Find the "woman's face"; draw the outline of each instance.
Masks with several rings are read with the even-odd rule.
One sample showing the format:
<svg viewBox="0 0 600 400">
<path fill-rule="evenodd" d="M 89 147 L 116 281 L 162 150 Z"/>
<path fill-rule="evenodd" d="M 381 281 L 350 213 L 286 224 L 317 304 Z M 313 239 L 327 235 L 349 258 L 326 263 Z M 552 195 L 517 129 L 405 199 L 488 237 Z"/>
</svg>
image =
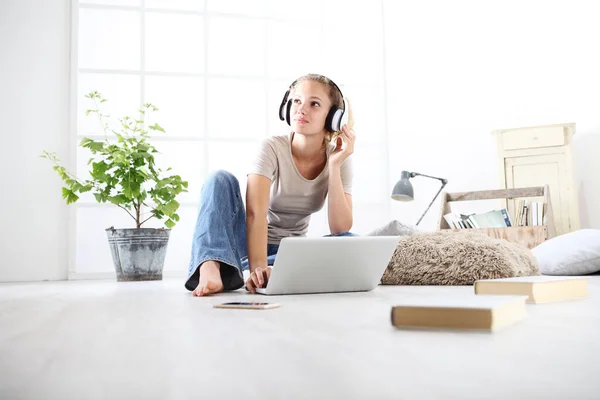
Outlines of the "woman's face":
<svg viewBox="0 0 600 400">
<path fill-rule="evenodd" d="M 290 112 L 291 126 L 294 132 L 310 135 L 321 134 L 325 134 L 325 123 L 326 117 L 331 107 L 331 103 L 325 86 L 319 82 L 307 80 L 298 83 L 291 94 L 292 103 Z"/>
</svg>

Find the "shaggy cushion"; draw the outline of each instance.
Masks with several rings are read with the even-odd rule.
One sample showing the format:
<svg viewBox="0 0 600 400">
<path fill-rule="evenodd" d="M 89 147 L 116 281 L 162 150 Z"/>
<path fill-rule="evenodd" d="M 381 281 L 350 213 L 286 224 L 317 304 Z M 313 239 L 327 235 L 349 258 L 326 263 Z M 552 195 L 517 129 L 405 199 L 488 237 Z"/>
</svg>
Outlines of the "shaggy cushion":
<svg viewBox="0 0 600 400">
<path fill-rule="evenodd" d="M 593 273 L 600 271 L 600 229 L 581 229 L 552 238 L 542 243 L 531 250 L 539 263 L 541 272 L 545 275 L 583 275 Z"/>
<path fill-rule="evenodd" d="M 439 231 L 435 232 L 419 233 L 401 239 L 381 280 L 381 284 L 398 285 L 472 285 L 476 280 L 539 275 L 539 270 L 537 262 L 530 250 L 518 244 L 511 243 L 503 239 L 493 239 L 481 233 L 469 232 Z"/>
</svg>

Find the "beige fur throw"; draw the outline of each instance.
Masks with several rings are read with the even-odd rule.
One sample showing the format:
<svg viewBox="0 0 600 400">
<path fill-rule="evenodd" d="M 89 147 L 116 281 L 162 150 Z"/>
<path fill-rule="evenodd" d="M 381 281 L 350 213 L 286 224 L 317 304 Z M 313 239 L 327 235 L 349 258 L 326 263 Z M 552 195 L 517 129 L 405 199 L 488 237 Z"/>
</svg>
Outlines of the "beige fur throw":
<svg viewBox="0 0 600 400">
<path fill-rule="evenodd" d="M 438 231 L 434 232 L 418 233 L 401 239 L 380 282 L 387 285 L 470 285 L 479 279 L 489 279 L 522 276 L 540 275 L 538 264 L 530 250 L 521 245 L 509 242 L 503 239 L 493 239 L 481 233 L 469 232 Z"/>
</svg>

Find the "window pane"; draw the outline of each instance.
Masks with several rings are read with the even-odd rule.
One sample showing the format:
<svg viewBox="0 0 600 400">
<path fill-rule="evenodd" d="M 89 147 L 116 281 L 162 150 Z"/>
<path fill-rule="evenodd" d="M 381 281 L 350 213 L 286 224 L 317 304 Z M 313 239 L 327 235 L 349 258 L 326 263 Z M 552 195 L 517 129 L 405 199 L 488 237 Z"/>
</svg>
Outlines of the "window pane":
<svg viewBox="0 0 600 400">
<path fill-rule="evenodd" d="M 383 67 L 383 56 L 381 42 L 381 29 L 379 26 L 371 25 L 365 22 L 363 29 L 350 30 L 346 31 L 341 39 L 338 28 L 328 27 L 324 28 L 324 41 L 325 55 L 334 50 L 337 57 L 323 57 L 323 64 L 326 71 L 334 71 L 337 79 L 341 81 L 350 82 L 371 83 L 380 81 L 382 77 Z M 368 60 L 368 62 L 357 62 L 352 60 Z"/>
<path fill-rule="evenodd" d="M 388 198 L 378 206 L 372 204 L 366 205 L 353 205 L 353 225 L 351 229 L 351 232 L 363 235 L 367 234 L 372 231 L 385 225 L 390 222 L 390 216 L 388 200 L 390 202 L 394 201 Z M 415 223 L 411 220 L 408 220 L 407 223 Z"/>
<path fill-rule="evenodd" d="M 261 20 L 248 20 L 236 18 L 211 17 L 209 21 L 208 66 L 209 72 L 213 74 L 222 74 L 248 76 L 265 75 L 265 23 Z"/>
<path fill-rule="evenodd" d="M 279 108 L 284 95 L 291 83 L 284 80 L 276 80 L 268 82 L 268 96 L 267 103 L 268 125 L 268 131 L 267 136 L 281 135 L 289 132 L 291 128 L 286 122 L 279 119 Z"/>
<path fill-rule="evenodd" d="M 265 83 L 261 81 L 231 80 L 221 79 L 210 79 L 208 83 L 208 95 L 210 100 L 207 106 L 208 112 L 207 116 L 208 122 L 208 136 L 212 138 L 224 138 L 259 139 L 266 136 L 266 106 Z"/>
<path fill-rule="evenodd" d="M 355 123 L 354 129 L 357 136 L 356 147 L 364 143 L 382 143 L 385 139 L 385 103 L 383 86 L 369 85 L 344 85 L 343 90 L 345 96 L 348 96 Z"/>
<path fill-rule="evenodd" d="M 321 237 L 330 234 L 328 219 L 328 212 L 327 201 L 326 199 L 325 204 L 321 210 L 311 215 L 311 216 L 307 233 L 307 237 Z"/>
<path fill-rule="evenodd" d="M 287 20 L 293 20 L 307 22 L 316 22 L 320 24 L 322 15 L 323 1 L 319 0 L 303 0 L 300 6 L 296 0 L 267 0 L 267 14 L 269 17 Z"/>
<path fill-rule="evenodd" d="M 353 82 L 358 81 L 368 83 L 381 79 L 383 68 L 382 27 L 381 6 L 379 2 L 345 2 L 338 0 L 328 0 L 324 3 L 324 35 L 323 42 L 325 55 L 335 52 L 336 57 L 325 57 L 323 63 L 327 65 L 326 70 L 334 72 L 340 81 Z M 326 22 L 335 20 L 342 21 L 347 25 L 360 28 L 356 29 L 345 29 L 342 34 L 337 26 Z M 368 60 L 368 62 L 354 62 L 350 60 Z"/>
<path fill-rule="evenodd" d="M 200 12 L 204 10 L 204 0 L 145 0 L 145 8 L 157 8 L 173 10 L 200 11 Z"/>
<path fill-rule="evenodd" d="M 80 0 L 81 5 L 82 4 L 93 4 L 106 5 L 127 6 L 140 6 L 141 4 L 141 0 Z"/>
<path fill-rule="evenodd" d="M 78 207 L 76 215 L 76 273 L 92 273 L 113 272 L 115 271 L 105 229 L 113 226 L 116 228 L 135 228 L 135 222 L 125 211 L 115 206 L 108 206 L 104 207 Z"/>
<path fill-rule="evenodd" d="M 98 273 L 115 272 L 106 232 L 107 227 L 113 226 L 118 229 L 135 227 L 135 222 L 125 211 L 115 206 L 95 207 L 81 207 L 77 208 L 76 225 L 76 273 Z M 190 258 L 192 237 L 197 215 L 197 206 L 187 206 L 181 205 L 178 211 L 180 220 L 171 232 L 163 271 L 181 271 L 183 277 L 187 271 Z M 153 218 L 142 225 L 147 228 L 157 228 L 164 227 L 164 220 Z"/>
<path fill-rule="evenodd" d="M 145 66 L 147 71 L 176 72 L 199 73 L 204 72 L 203 27 L 203 17 L 199 15 L 183 15 L 165 14 L 154 12 L 146 12 L 146 43 Z"/>
<path fill-rule="evenodd" d="M 83 97 L 93 91 L 98 91 L 107 101 L 100 105 L 101 113 L 110 115 L 109 122 L 113 127 L 119 126 L 118 119 L 128 115 L 132 117 L 137 116 L 137 111 L 140 106 L 140 77 L 132 75 L 102 74 L 95 74 L 79 73 L 77 102 L 78 106 L 78 133 L 87 135 L 92 134 L 103 134 L 102 128 L 97 116 L 93 113 L 85 117 L 85 110 L 96 108 L 91 100 Z"/>
<path fill-rule="evenodd" d="M 156 167 L 163 170 L 162 177 L 174 175 L 180 175 L 183 180 L 188 181 L 188 192 L 179 194 L 176 201 L 196 203 L 198 200 L 201 187 L 204 177 L 204 143 L 200 141 L 162 141 L 155 138 L 152 142 L 160 153 L 154 154 Z M 90 179 L 89 171 L 92 166 L 87 163 L 92 155 L 89 150 L 78 146 L 77 151 L 77 168 L 75 172 L 78 178 L 85 180 Z M 87 203 L 95 203 L 96 201 L 92 191 L 80 194 L 80 201 Z M 166 171 L 167 168 L 171 168 L 171 171 Z"/>
<path fill-rule="evenodd" d="M 161 176 L 168 176 L 178 174 L 189 183 L 188 189 L 189 193 L 182 193 L 176 198 L 180 202 L 196 202 L 199 195 L 199 187 L 203 174 L 203 150 L 201 142 L 168 142 L 157 140 L 151 140 L 160 153 L 154 154 L 157 168 L 161 168 L 163 172 Z M 77 170 L 75 171 L 78 178 L 85 180 L 90 179 L 89 171 L 93 166 L 87 162 L 92 157 L 91 150 L 78 146 L 77 151 Z M 86 203 L 96 203 L 93 191 L 79 194 L 80 201 Z M 94 155 L 95 162 L 101 159 Z M 164 171 L 171 166 L 172 171 Z M 109 139 L 110 143 L 116 143 L 116 141 Z"/>
<path fill-rule="evenodd" d="M 268 51 L 267 72 L 270 77 L 279 77 L 293 80 L 302 75 L 309 73 L 321 73 L 326 64 L 322 47 L 323 40 L 320 25 L 282 22 L 270 22 L 268 25 Z M 332 55 L 328 53 L 328 58 Z"/>
<path fill-rule="evenodd" d="M 157 166 L 163 170 L 163 176 L 180 175 L 183 180 L 188 181 L 188 192 L 179 194 L 176 201 L 183 202 L 190 202 L 195 203 L 198 201 L 202 182 L 204 179 L 204 142 L 200 141 L 166 141 L 154 140 L 153 143 L 160 153 L 155 155 L 155 161 Z M 170 167 L 172 171 L 166 171 Z"/>
<path fill-rule="evenodd" d="M 146 76 L 145 81 L 146 86 L 145 97 L 145 102 L 149 102 L 159 108 L 159 112 L 153 113 L 149 119 L 150 123 L 157 122 L 166 130 L 166 136 L 179 136 L 202 137 L 204 133 L 204 82 L 202 78 Z"/>
<path fill-rule="evenodd" d="M 259 142 L 215 142 L 209 143 L 209 173 L 218 170 L 225 170 L 236 176 L 240 184 L 242 197 L 245 201 L 245 195 L 247 180 L 247 176 L 250 166 L 256 155 L 259 148 Z"/>
<path fill-rule="evenodd" d="M 92 155 L 91 151 L 89 149 L 78 146 L 77 150 L 76 171 L 68 171 L 70 172 L 74 172 L 79 179 L 84 180 L 89 180 L 91 175 L 87 172 L 92 168 L 91 164 L 88 166 L 88 161 Z M 89 203 L 96 203 L 96 201 L 92 191 L 78 194 L 79 198 L 78 202 Z"/>
<path fill-rule="evenodd" d="M 197 217 L 197 205 L 181 205 L 177 212 L 180 217 L 180 221 L 177 224 L 171 231 L 163 272 L 182 272 L 182 278 L 185 278 L 189 265 L 191 254 L 191 249 L 194 230 Z"/>
<path fill-rule="evenodd" d="M 380 2 L 362 1 L 330 0 L 324 0 L 322 3 L 322 9 L 324 25 L 334 25 L 327 22 L 342 22 L 346 24 L 358 24 L 362 22 L 374 23 L 378 23 L 381 29 L 381 6 Z M 363 31 L 363 28 L 358 31 Z"/>
<path fill-rule="evenodd" d="M 265 16 L 265 0 L 254 0 L 250 1 L 246 0 L 207 0 L 207 11 L 229 13 L 256 16 Z"/>
<path fill-rule="evenodd" d="M 389 197 L 387 194 L 387 159 L 386 148 L 383 143 L 379 145 L 359 144 L 357 143 L 353 156 L 353 168 L 354 173 L 353 184 L 353 200 L 354 204 L 375 204 L 383 202 Z"/>
<path fill-rule="evenodd" d="M 113 69 L 121 69 L 138 70 L 140 66 L 140 12 L 132 11 L 88 9 L 82 8 L 79 12 L 79 44 L 78 48 L 79 68 Z"/>
</svg>

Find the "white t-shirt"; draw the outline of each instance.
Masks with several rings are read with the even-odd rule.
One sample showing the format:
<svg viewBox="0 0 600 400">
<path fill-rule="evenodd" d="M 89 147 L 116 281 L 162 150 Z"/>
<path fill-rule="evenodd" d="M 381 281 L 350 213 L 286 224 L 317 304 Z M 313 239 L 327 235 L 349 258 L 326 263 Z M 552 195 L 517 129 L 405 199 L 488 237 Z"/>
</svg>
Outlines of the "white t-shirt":
<svg viewBox="0 0 600 400">
<path fill-rule="evenodd" d="M 298 170 L 292 158 L 291 145 L 293 132 L 288 135 L 274 136 L 262 141 L 259 151 L 252 164 L 249 174 L 258 174 L 271 179 L 271 188 L 269 209 L 267 218 L 268 222 L 268 244 L 279 244 L 280 240 L 285 237 L 304 236 L 307 232 L 311 214 L 315 213 L 323 207 L 328 191 L 328 182 L 329 174 L 328 166 L 329 154 L 336 148 L 331 143 L 327 149 L 327 163 L 321 173 L 314 180 L 309 180 L 303 177 Z M 352 162 L 352 155 L 341 164 L 341 176 L 344 192 L 351 194 L 353 173 Z"/>
</svg>

